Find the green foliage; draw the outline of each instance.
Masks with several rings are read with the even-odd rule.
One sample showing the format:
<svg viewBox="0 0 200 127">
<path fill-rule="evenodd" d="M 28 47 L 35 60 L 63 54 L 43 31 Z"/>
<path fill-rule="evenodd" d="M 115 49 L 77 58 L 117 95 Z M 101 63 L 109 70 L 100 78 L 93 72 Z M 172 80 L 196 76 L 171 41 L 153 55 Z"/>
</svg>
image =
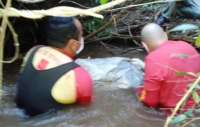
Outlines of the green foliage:
<svg viewBox="0 0 200 127">
<path fill-rule="evenodd" d="M 183 72 L 177 71 L 176 74 L 176 76 L 190 76 L 197 77 L 199 75 L 191 72 Z"/>
<path fill-rule="evenodd" d="M 171 124 L 177 125 L 184 124 L 182 123 L 186 122 L 186 120 L 193 117 L 194 116 L 193 111 L 191 108 L 190 110 L 187 110 L 189 111 L 182 113 L 184 114 L 180 114 L 173 118 L 173 121 L 172 119 Z"/>
<path fill-rule="evenodd" d="M 183 124 L 189 120 L 187 119 L 190 119 L 194 117 L 194 113 L 196 112 L 200 112 L 200 109 L 189 109 L 188 111 L 178 115 L 176 117 L 175 116 L 171 122 L 171 124 L 175 125 L 179 125 Z M 196 104 L 197 106 L 200 102 L 200 97 L 198 93 L 197 92 L 198 88 L 197 88 L 193 90 L 192 93 L 192 98 Z M 191 124 L 191 126 L 197 126 L 195 124 Z"/>
<path fill-rule="evenodd" d="M 99 1 L 101 5 L 105 4 L 109 2 L 109 0 L 101 0 Z"/>
<path fill-rule="evenodd" d="M 191 108 L 189 111 L 188 109 L 188 111 L 184 113 L 187 117 L 193 117 L 194 116 L 193 111 Z"/>
<path fill-rule="evenodd" d="M 100 4 L 101 5 L 106 4 L 112 0 L 95 0 L 95 3 L 99 5 Z"/>
<path fill-rule="evenodd" d="M 103 24 L 102 20 L 94 18 L 90 20 L 89 20 L 84 23 L 85 29 L 88 33 L 90 33 L 96 31 L 96 29 L 97 29 Z"/>
<path fill-rule="evenodd" d="M 175 116 L 171 122 L 171 124 L 175 124 L 175 125 L 183 123 L 187 118 L 188 117 L 184 114 L 179 114 L 181 115 L 177 115 L 176 118 Z"/>
<path fill-rule="evenodd" d="M 200 109 L 196 109 L 194 108 L 196 107 L 192 108 L 185 112 L 179 114 L 172 119 L 171 124 L 178 126 L 185 124 L 185 123 L 193 118 L 194 118 L 195 115 L 194 114 L 198 112 L 200 112 Z M 200 90 L 199 87 L 199 83 L 193 91 L 192 90 L 191 96 L 195 103 L 196 106 L 197 104 L 197 107 L 200 103 L 200 97 L 197 91 L 199 91 Z M 190 73 L 178 72 L 177 75 L 182 76 L 189 75 L 187 74 L 192 75 L 194 74 L 192 73 Z M 196 127 L 196 125 L 194 124 L 190 124 L 191 127 Z M 198 75 L 199 75 L 199 73 L 195 74 Z"/>
<path fill-rule="evenodd" d="M 187 72 L 176 72 L 176 76 L 187 76 L 188 75 Z"/>
<path fill-rule="evenodd" d="M 199 35 L 196 40 L 195 42 L 195 46 L 199 48 L 200 46 L 200 35 Z"/>
<path fill-rule="evenodd" d="M 84 22 L 83 24 L 86 32 L 89 33 L 95 32 L 96 30 L 103 26 L 106 22 L 106 21 L 99 19 L 95 18 L 91 18 L 93 19 L 90 19 Z M 108 28 L 101 32 L 97 34 L 97 37 L 101 37 L 108 36 L 110 35 L 110 31 L 109 26 Z"/>
<path fill-rule="evenodd" d="M 200 97 L 196 91 L 193 91 L 192 93 L 192 97 L 196 104 L 199 104 L 200 102 Z"/>
</svg>

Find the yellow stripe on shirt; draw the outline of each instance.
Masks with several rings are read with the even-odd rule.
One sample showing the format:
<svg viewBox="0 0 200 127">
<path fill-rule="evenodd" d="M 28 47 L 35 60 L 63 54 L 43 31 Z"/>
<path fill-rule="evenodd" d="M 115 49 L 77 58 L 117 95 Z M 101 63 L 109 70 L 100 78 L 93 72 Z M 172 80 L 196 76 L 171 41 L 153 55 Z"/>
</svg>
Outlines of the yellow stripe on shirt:
<svg viewBox="0 0 200 127">
<path fill-rule="evenodd" d="M 75 77 L 75 73 L 73 70 L 69 72 L 63 76 L 57 81 L 52 89 L 51 94 L 54 99 L 59 103 L 64 104 L 71 104 L 76 102 L 76 84 Z"/>
</svg>

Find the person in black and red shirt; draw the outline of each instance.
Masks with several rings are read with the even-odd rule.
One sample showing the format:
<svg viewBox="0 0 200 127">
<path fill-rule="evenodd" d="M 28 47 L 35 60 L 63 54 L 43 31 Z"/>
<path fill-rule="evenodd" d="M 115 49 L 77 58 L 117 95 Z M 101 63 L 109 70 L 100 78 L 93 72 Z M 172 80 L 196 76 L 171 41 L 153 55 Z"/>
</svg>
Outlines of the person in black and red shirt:
<svg viewBox="0 0 200 127">
<path fill-rule="evenodd" d="M 24 61 L 24 66 L 20 75 L 19 79 L 17 83 L 17 89 L 16 102 L 18 107 L 24 110 L 27 114 L 32 116 L 51 111 L 65 108 L 67 105 L 76 103 L 83 104 L 90 104 L 92 100 L 93 90 L 93 82 L 90 76 L 85 69 L 81 67 L 77 64 L 74 61 L 75 56 L 81 52 L 84 47 L 84 43 L 82 26 L 79 20 L 73 17 L 49 17 L 47 22 L 46 29 L 47 39 L 48 45 L 44 45 L 38 46 L 33 47 L 27 54 Z"/>
</svg>

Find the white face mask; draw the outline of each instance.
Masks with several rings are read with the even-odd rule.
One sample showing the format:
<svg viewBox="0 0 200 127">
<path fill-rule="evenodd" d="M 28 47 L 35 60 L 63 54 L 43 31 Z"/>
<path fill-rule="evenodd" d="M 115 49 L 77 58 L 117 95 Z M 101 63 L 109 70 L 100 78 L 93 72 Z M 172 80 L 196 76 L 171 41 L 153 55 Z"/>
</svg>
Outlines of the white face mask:
<svg viewBox="0 0 200 127">
<path fill-rule="evenodd" d="M 80 47 L 76 52 L 76 54 L 79 54 L 84 48 L 84 38 L 82 37 L 80 41 L 80 45 L 81 43 Z"/>
</svg>

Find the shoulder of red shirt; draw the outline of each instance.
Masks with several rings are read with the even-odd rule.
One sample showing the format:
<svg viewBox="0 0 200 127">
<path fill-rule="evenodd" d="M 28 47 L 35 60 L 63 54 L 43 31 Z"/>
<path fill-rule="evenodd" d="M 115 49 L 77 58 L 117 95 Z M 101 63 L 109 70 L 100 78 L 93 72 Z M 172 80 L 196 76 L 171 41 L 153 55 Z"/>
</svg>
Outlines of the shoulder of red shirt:
<svg viewBox="0 0 200 127">
<path fill-rule="evenodd" d="M 155 56 L 159 55 L 160 50 L 163 50 L 161 49 L 171 43 L 182 43 L 182 44 L 190 46 L 191 45 L 184 41 L 179 40 L 181 41 L 167 40 L 169 41 L 166 41 L 157 49 L 149 53 L 146 57 L 146 59 L 150 59 L 154 58 L 157 59 L 157 57 Z"/>
</svg>

